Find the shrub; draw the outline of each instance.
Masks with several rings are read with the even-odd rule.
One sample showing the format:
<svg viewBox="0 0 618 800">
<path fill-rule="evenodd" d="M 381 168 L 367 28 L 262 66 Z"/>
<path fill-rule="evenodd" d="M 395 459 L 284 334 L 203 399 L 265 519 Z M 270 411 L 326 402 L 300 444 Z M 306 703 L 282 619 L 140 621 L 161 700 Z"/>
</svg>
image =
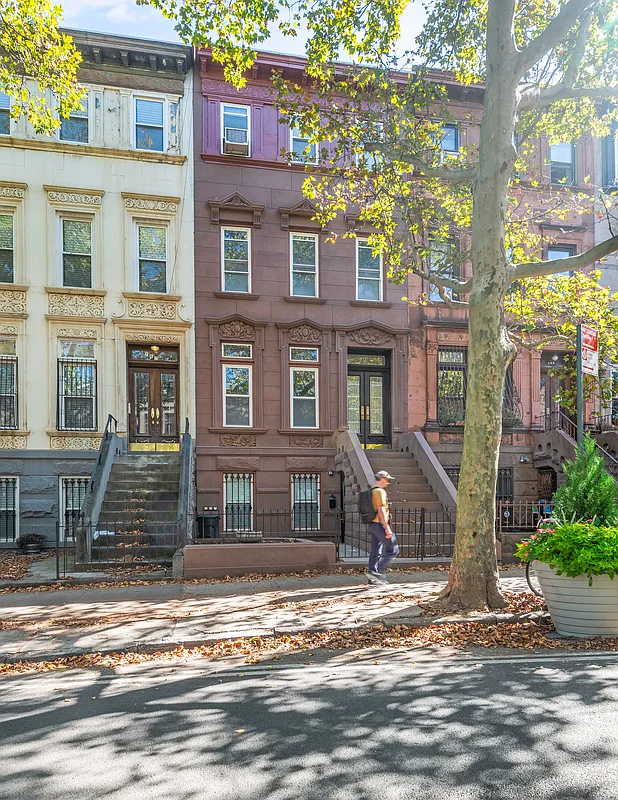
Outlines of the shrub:
<svg viewBox="0 0 618 800">
<path fill-rule="evenodd" d="M 603 457 L 596 448 L 594 440 L 587 433 L 581 446 L 578 447 L 575 460 L 564 464 L 565 480 L 554 495 L 554 515 L 565 522 L 573 522 L 577 520 L 593 520 L 600 526 L 613 524 L 618 517 L 618 493 L 614 478 L 605 470 Z"/>
<path fill-rule="evenodd" d="M 44 549 L 47 543 L 47 539 L 44 535 L 37 533 L 28 533 L 30 534 L 25 534 L 18 538 L 16 543 L 18 548 L 23 551 L 27 545 L 38 545 L 42 549 Z"/>
<path fill-rule="evenodd" d="M 521 542 L 517 545 L 516 554 L 524 562 L 535 560 L 546 563 L 559 574 L 564 574 L 569 577 L 576 577 L 583 574 L 587 575 L 591 584 L 593 575 L 607 575 L 613 578 L 618 570 L 618 527 L 599 526 L 590 522 L 565 523 L 556 527 L 543 527 L 527 540 Z"/>
</svg>

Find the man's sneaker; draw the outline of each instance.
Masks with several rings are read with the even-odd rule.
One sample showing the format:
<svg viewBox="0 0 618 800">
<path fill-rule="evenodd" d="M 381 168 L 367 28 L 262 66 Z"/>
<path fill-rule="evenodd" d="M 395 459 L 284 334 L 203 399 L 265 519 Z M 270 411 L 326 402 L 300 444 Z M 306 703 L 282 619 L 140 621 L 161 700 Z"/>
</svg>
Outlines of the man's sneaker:
<svg viewBox="0 0 618 800">
<path fill-rule="evenodd" d="M 368 571 L 364 574 L 366 574 L 368 581 L 371 585 L 382 585 L 388 582 L 382 574 L 375 571 Z"/>
</svg>

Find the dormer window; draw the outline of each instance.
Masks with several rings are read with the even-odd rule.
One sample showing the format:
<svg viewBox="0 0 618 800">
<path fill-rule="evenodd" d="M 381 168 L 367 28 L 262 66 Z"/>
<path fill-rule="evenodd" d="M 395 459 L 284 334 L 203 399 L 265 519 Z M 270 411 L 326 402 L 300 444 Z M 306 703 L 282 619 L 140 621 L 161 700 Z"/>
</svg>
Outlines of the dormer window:
<svg viewBox="0 0 618 800">
<path fill-rule="evenodd" d="M 232 104 L 222 103 L 221 107 L 222 113 L 221 125 L 222 131 L 222 144 L 221 153 L 227 155 L 236 155 L 246 157 L 250 155 L 250 107 Z"/>
</svg>

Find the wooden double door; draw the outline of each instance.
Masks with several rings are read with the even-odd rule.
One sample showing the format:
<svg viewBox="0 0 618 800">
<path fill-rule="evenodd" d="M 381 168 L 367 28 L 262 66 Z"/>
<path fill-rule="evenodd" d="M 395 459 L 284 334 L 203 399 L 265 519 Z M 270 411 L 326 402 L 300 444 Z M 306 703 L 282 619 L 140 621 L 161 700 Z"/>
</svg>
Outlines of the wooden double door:
<svg viewBox="0 0 618 800">
<path fill-rule="evenodd" d="M 128 361 L 129 404 L 128 409 L 129 431 L 129 448 L 133 451 L 167 451 L 179 449 L 179 349 L 176 347 L 152 345 L 128 345 L 127 357 Z"/>
<path fill-rule="evenodd" d="M 392 444 L 391 410 L 390 353 L 350 351 L 348 357 L 347 391 L 348 427 L 357 433 L 361 444 L 364 448 L 379 447 L 388 447 Z"/>
</svg>

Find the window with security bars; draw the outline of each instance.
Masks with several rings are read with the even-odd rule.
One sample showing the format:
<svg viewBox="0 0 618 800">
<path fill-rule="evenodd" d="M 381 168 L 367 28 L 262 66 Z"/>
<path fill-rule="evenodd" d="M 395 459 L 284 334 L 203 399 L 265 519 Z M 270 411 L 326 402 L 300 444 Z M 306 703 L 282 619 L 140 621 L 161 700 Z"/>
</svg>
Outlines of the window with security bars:
<svg viewBox="0 0 618 800">
<path fill-rule="evenodd" d="M 69 528 L 81 519 L 81 510 L 86 495 L 89 479 L 82 477 L 62 477 L 60 486 L 61 498 L 61 524 Z"/>
<path fill-rule="evenodd" d="M 292 530 L 320 530 L 320 474 L 293 474 L 291 478 L 292 482 Z"/>
<path fill-rule="evenodd" d="M 18 429 L 18 383 L 17 379 L 18 361 L 16 355 L 16 341 L 12 339 L 0 339 L 0 429 L 13 430 Z"/>
<path fill-rule="evenodd" d="M 253 498 L 254 478 L 253 474 L 246 473 L 244 474 L 224 474 L 223 478 L 224 510 L 224 527 L 226 531 L 251 531 L 253 527 Z"/>
<path fill-rule="evenodd" d="M 18 533 L 17 497 L 18 479 L 14 477 L 0 477 L 0 543 L 11 543 L 16 541 Z"/>
<path fill-rule="evenodd" d="M 437 414 L 439 424 L 445 426 L 459 426 L 464 424 L 465 416 L 465 403 L 467 383 L 467 348 L 455 346 L 438 347 L 437 380 L 438 384 L 437 399 Z"/>
<path fill-rule="evenodd" d="M 62 253 L 62 285 L 66 287 L 81 288 L 92 288 L 92 221 L 64 218 L 61 221 Z"/>
<path fill-rule="evenodd" d="M 138 244 L 139 278 L 138 283 L 139 291 L 144 292 L 167 293 L 167 226 L 138 225 Z"/>
<path fill-rule="evenodd" d="M 62 118 L 60 127 L 59 136 L 60 140 L 87 144 L 89 140 L 89 126 L 88 103 L 88 98 L 85 97 L 80 108 L 71 112 L 67 118 Z"/>
<path fill-rule="evenodd" d="M 89 342 L 60 341 L 59 346 L 57 399 L 57 430 L 88 431 L 97 430 L 97 364 L 95 358 L 95 343 Z"/>
<path fill-rule="evenodd" d="M 10 98 L 7 94 L 0 92 L 0 135 L 10 135 Z"/>
<path fill-rule="evenodd" d="M 14 218 L 13 214 L 3 214 L 0 214 L 0 283 L 15 283 L 14 270 Z"/>
<path fill-rule="evenodd" d="M 136 149 L 163 152 L 165 147 L 164 124 L 164 102 L 144 99 L 135 99 L 135 141 Z"/>
<path fill-rule="evenodd" d="M 499 468 L 498 472 L 496 490 L 496 500 L 499 502 L 513 502 L 514 497 L 513 476 L 513 472 L 512 468 Z M 460 467 L 445 467 L 444 470 L 457 490 L 458 484 L 460 473 Z"/>
</svg>

